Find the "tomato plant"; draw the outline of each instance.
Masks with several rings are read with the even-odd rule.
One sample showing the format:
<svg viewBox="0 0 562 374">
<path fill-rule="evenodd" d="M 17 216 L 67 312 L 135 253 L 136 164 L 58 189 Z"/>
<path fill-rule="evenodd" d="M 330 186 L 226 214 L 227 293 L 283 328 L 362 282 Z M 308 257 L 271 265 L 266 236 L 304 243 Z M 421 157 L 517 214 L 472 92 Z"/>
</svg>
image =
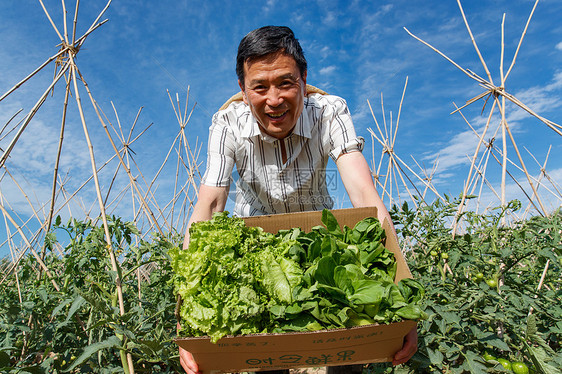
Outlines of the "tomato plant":
<svg viewBox="0 0 562 374">
<path fill-rule="evenodd" d="M 513 373 L 556 373 L 562 371 L 562 212 L 558 210 L 547 217 L 538 216 L 519 222 L 514 220 L 503 226 L 502 220 L 518 210 L 517 202 L 483 215 L 465 212 L 459 233 L 452 235 L 451 223 L 457 211 L 459 200 L 446 197 L 446 201 L 438 201 L 412 209 L 406 204 L 391 211 L 409 267 L 414 277 L 425 286 L 426 292 L 423 307 L 429 318 L 418 326 L 418 351 L 410 361 L 395 368 L 388 364 L 373 364 L 365 369 L 370 373 L 485 373 L 506 372 L 498 359 L 510 360 Z M 120 352 L 131 354 L 136 373 L 163 373 L 182 372 L 175 343 L 176 325 L 168 250 L 181 244 L 182 238 L 174 233 L 142 241 L 135 226 L 112 217 L 110 227 L 114 248 L 119 248 L 119 262 L 126 313 L 122 316 L 118 308 L 114 273 L 109 265 L 103 229 L 90 221 L 72 221 L 65 225 L 58 223 L 45 240 L 48 252 L 44 260 L 60 288 L 56 289 L 45 273 L 38 277 L 36 260 L 30 256 L 23 258 L 18 267 L 0 286 L 0 373 L 125 372 Z M 62 245 L 63 253 L 54 253 L 53 248 Z M 499 283 L 489 286 L 485 281 L 491 279 Z M 10 265 L 5 258 L 2 265 Z"/>
<path fill-rule="evenodd" d="M 4 373 L 127 372 L 123 364 L 121 351 L 129 353 L 138 372 L 177 372 L 180 368 L 175 344 L 172 340 L 176 335 L 175 304 L 171 282 L 172 273 L 167 254 L 168 249 L 181 241 L 179 236 L 156 237 L 150 242 L 139 239 L 137 228 L 114 217 L 108 222 L 114 247 L 122 250 L 119 259 L 126 314 L 119 313 L 114 274 L 110 269 L 103 229 L 89 221 L 82 222 L 73 220 L 66 225 L 57 225 L 49 237 L 51 244 L 57 242 L 57 236 L 67 244 L 62 256 L 52 251 L 46 255 L 45 261 L 58 285 L 58 290 L 44 273 L 38 276 L 34 257 L 25 257 L 20 264 L 16 279 L 0 284 L 0 346 L 0 372 Z"/>
<path fill-rule="evenodd" d="M 395 206 L 391 211 L 412 275 L 426 287 L 425 310 L 430 318 L 420 323 L 418 333 L 420 337 L 418 353 L 403 368 L 404 372 L 413 373 L 447 372 L 458 373 L 482 373 L 503 371 L 499 360 L 510 360 L 516 356 L 520 361 L 530 362 L 537 373 L 561 372 L 562 368 L 561 342 L 562 338 L 562 273 L 559 259 L 562 255 L 562 214 L 559 210 L 546 217 L 536 217 L 520 222 L 507 219 L 508 224 L 501 224 L 504 218 L 513 217 L 520 205 L 515 200 L 506 207 L 493 210 L 484 215 L 464 212 L 460 233 L 453 235 L 451 228 L 457 209 L 458 200 L 446 197 L 446 201 L 436 201 L 430 206 L 419 204 L 419 209 L 411 209 L 406 202 L 400 207 Z M 431 256 L 431 251 L 448 254 L 447 261 L 436 262 Z M 543 286 L 537 291 L 543 272 L 545 277 Z"/>
</svg>

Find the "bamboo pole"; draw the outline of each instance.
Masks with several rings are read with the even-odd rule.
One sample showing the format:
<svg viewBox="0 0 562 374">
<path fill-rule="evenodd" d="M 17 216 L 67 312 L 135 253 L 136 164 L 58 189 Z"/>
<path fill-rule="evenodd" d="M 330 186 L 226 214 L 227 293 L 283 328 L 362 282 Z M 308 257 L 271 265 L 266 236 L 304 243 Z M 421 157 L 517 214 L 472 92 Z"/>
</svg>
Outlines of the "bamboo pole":
<svg viewBox="0 0 562 374">
<path fill-rule="evenodd" d="M 537 287 L 537 291 L 540 291 L 544 282 L 544 280 L 546 277 L 547 272 L 549 267 L 550 261 L 550 259 L 547 259 L 546 263 L 540 278 L 539 283 Z M 533 310 L 532 305 L 529 310 L 528 315 L 529 317 L 533 312 Z"/>
<path fill-rule="evenodd" d="M 21 121 L 9 130 L 6 134 L 2 135 L 2 134 L 8 126 L 13 119 L 20 113 L 24 110 L 23 109 L 19 109 L 17 112 L 12 115 L 12 116 L 6 123 L 0 131 L 0 141 L 2 141 L 5 137 L 21 124 Z"/>
<path fill-rule="evenodd" d="M 72 39 L 72 43 L 70 44 L 74 45 L 76 40 L 76 32 L 77 24 L 78 12 L 80 0 L 76 0 L 76 4 L 75 9 L 73 22 Z"/>
<path fill-rule="evenodd" d="M 475 39 L 471 30 L 460 1 L 461 0 L 457 0 L 457 3 L 461 12 L 463 20 L 469 34 L 474 47 L 478 55 L 487 75 L 490 83 L 493 84 L 493 81 L 489 70 L 485 62 L 485 61 L 480 52 Z"/>
<path fill-rule="evenodd" d="M 23 302 L 21 289 L 18 272 L 16 270 L 15 273 L 15 278 L 18 294 L 18 299 L 21 305 Z M 13 247 L 13 242 L 10 240 L 8 240 L 8 245 L 10 250 L 10 254 L 13 262 L 15 258 L 14 253 L 15 251 Z M 7 217 L 4 214 L 4 223 L 6 230 L 7 237 L 11 237 L 10 228 L 7 221 Z M 3 194 L 0 194 L 0 204 L 4 204 Z"/>
<path fill-rule="evenodd" d="M 508 126 L 507 121 L 505 124 L 506 130 L 509 135 L 514 148 L 524 172 L 529 184 L 531 187 L 539 205 L 541 209 L 545 216 L 548 216 L 548 212 L 545 208 L 539 196 L 528 172 L 524 162 L 522 158 L 516 143 L 511 131 Z"/>
<path fill-rule="evenodd" d="M 502 96 L 502 101 L 501 106 L 499 106 L 501 117 L 502 143 L 502 163 L 501 186 L 501 206 L 506 208 L 506 181 L 507 159 L 506 125 L 505 106 L 505 98 L 506 97 Z M 505 13 L 504 13 L 502 18 L 501 29 L 501 49 L 500 66 L 501 84 L 500 89 L 504 90 L 505 86 L 505 79 L 503 71 L 504 49 L 505 51 L 504 35 Z M 502 218 L 502 221 L 505 225 L 505 214 Z"/>
<path fill-rule="evenodd" d="M 33 247 L 21 229 L 21 228 L 15 221 L 4 207 L 4 205 L 0 203 L 0 209 L 3 213 L 5 217 L 9 220 L 16 229 L 20 235 L 20 236 L 27 246 L 37 261 L 40 266 L 45 272 L 48 276 L 56 291 L 60 291 L 60 288 L 57 282 L 53 278 L 52 274 L 41 258 L 33 248 Z"/>
<path fill-rule="evenodd" d="M 54 55 L 49 58 L 42 64 L 31 73 L 15 85 L 9 90 L 1 96 L 0 97 L 0 101 L 4 100 L 4 99 L 17 89 L 31 78 L 40 71 L 51 62 L 56 59 L 63 55 L 66 51 L 65 49 L 61 49 Z"/>
<path fill-rule="evenodd" d="M 533 7 L 523 31 L 521 36 L 513 58 L 510 66 L 506 74 L 505 73 L 505 78 L 506 80 L 514 66 L 514 65 L 524 38 L 526 34 L 529 25 L 535 10 L 538 4 L 539 0 L 536 0 Z"/>
<path fill-rule="evenodd" d="M 39 0 L 40 3 L 45 13 L 53 28 L 57 34 L 60 40 L 64 42 L 65 39 L 63 37 L 56 26 L 51 17 L 44 4 L 42 0 Z"/>
<path fill-rule="evenodd" d="M 3 167 L 13 148 L 23 132 L 32 119 L 39 109 L 44 102 L 50 91 L 69 68 L 70 64 L 67 62 L 46 90 L 27 115 L 22 125 L 0 158 L 0 168 Z"/>
<path fill-rule="evenodd" d="M 114 252 L 110 233 L 102 198 L 100 185 L 96 171 L 97 169 L 93 149 L 93 145 L 90 138 L 81 102 L 78 86 L 77 67 L 74 61 L 73 55 L 69 53 L 69 59 L 72 64 L 71 70 L 72 80 L 74 88 L 75 98 L 81 121 L 85 137 L 88 147 L 97 197 L 99 204 L 100 214 L 102 219 L 107 246 L 107 250 L 110 258 L 112 269 L 116 274 L 115 282 L 118 299 L 119 310 L 122 317 L 125 313 L 120 266 L 118 266 L 116 257 Z M 130 353 L 126 353 L 128 366 L 123 365 L 125 372 L 134 373 L 134 368 L 132 364 L 132 358 Z M 97 110 L 96 106 L 93 107 Z"/>
<path fill-rule="evenodd" d="M 467 105 L 491 93 L 503 96 L 526 111 L 530 114 L 538 119 L 558 134 L 562 136 L 561 126 L 539 115 L 525 105 L 512 95 L 498 87 L 495 87 L 491 81 L 487 81 L 468 69 L 464 69 L 450 58 L 433 46 L 412 33 L 407 28 L 403 27 L 408 34 L 440 55 L 472 79 L 476 80 L 480 85 L 487 89 L 487 91 L 472 99 Z"/>
<path fill-rule="evenodd" d="M 484 129 L 483 134 L 479 137 L 479 141 L 472 158 L 472 161 L 467 178 L 465 182 L 465 187 L 463 188 L 463 192 L 461 200 L 454 221 L 452 232 L 453 238 L 456 234 L 456 229 L 459 222 L 466 198 L 467 193 L 468 189 L 468 185 L 474 166 L 476 160 L 485 135 L 487 132 L 493 113 L 497 101 L 494 101 Z"/>
<path fill-rule="evenodd" d="M 67 26 L 67 13 L 65 4 L 64 0 L 61 0 L 62 5 L 63 21 L 64 36 L 64 40 L 68 45 L 69 43 Z"/>
<path fill-rule="evenodd" d="M 91 25 L 83 36 L 76 41 L 81 45 L 85 39 L 86 36 L 88 35 L 98 27 L 106 21 L 102 21 L 99 25 L 98 22 L 103 15 L 107 10 L 111 4 L 112 0 L 109 0 L 106 4 L 102 11 L 98 14 L 97 18 L 93 21 Z M 78 8 L 78 3 L 77 5 L 77 10 Z"/>
</svg>

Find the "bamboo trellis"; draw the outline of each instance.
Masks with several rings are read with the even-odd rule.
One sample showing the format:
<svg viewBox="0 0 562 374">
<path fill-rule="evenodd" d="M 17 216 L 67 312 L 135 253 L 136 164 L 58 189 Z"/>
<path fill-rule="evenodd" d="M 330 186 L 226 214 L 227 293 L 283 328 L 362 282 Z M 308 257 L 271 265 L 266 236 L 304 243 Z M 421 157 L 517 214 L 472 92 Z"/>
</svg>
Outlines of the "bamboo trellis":
<svg viewBox="0 0 562 374">
<path fill-rule="evenodd" d="M 387 205 L 390 206 L 396 204 L 400 205 L 402 200 L 400 192 L 401 187 L 405 190 L 409 198 L 417 208 L 418 204 L 414 196 L 419 197 L 421 202 L 425 201 L 426 195 L 428 190 L 432 191 L 438 199 L 443 199 L 431 181 L 435 170 L 435 164 L 429 177 L 426 171 L 420 167 L 424 173 L 425 177 L 418 175 L 403 159 L 399 157 L 395 150 L 395 146 L 397 138 L 404 97 L 406 92 L 408 78 L 406 78 L 398 110 L 396 121 L 393 120 L 392 112 L 390 112 L 389 120 L 386 119 L 383 96 L 381 92 L 382 129 L 372 108 L 371 103 L 367 101 L 378 132 L 377 134 L 372 128 L 367 129 L 373 139 L 377 141 L 382 147 L 378 165 L 375 164 L 374 145 L 374 140 L 372 143 L 372 172 L 376 185 L 382 189 L 381 198 L 388 201 Z M 381 169 L 386 155 L 387 161 L 385 174 L 381 176 Z M 418 187 L 421 184 L 424 188 L 424 192 L 420 191 Z M 380 181 L 382 176 L 384 176 L 384 180 Z"/>
<path fill-rule="evenodd" d="M 126 138 L 116 107 L 112 104 L 116 120 L 117 128 L 111 122 L 97 102 L 78 66 L 76 57 L 89 35 L 108 20 L 100 20 L 112 2 L 109 0 L 82 36 L 77 35 L 79 0 L 76 3 L 71 31 L 68 26 L 66 3 L 62 1 L 63 31 L 56 25 L 43 1 L 39 0 L 41 7 L 60 41 L 59 50 L 36 69 L 0 97 L 0 102 L 49 66 L 54 67 L 53 79 L 23 119 L 11 125 L 23 110 L 16 112 L 0 130 L 0 142 L 7 137 L 12 136 L 7 146 L 1 149 L 0 162 L 0 183 L 9 181 L 18 187 L 32 211 L 32 216 L 27 220 L 19 216 L 16 208 L 11 206 L 0 189 L 0 207 L 8 235 L 4 244 L 9 245 L 12 261 L 4 263 L 2 283 L 12 274 L 25 254 L 31 252 L 38 264 L 41 272 L 51 279 L 56 290 L 60 288 L 52 274 L 43 261 L 45 250 L 42 239 L 51 228 L 54 217 L 67 207 L 72 218 L 71 204 L 82 208 L 82 212 L 75 215 L 101 221 L 104 229 L 107 253 L 115 279 L 120 315 L 126 314 L 119 270 L 117 253 L 119 248 L 114 245 L 109 231 L 107 215 L 110 210 L 116 211 L 126 194 L 130 193 L 133 219 L 138 228 L 142 228 L 141 237 L 135 238 L 136 242 L 155 231 L 163 235 L 178 226 L 180 231 L 185 229 L 194 198 L 194 191 L 200 177 L 198 158 L 200 147 L 196 145 L 193 149 L 189 144 L 185 130 L 193 110 L 187 116 L 187 98 L 185 111 L 182 116 L 179 105 L 174 110 L 180 124 L 180 130 L 158 172 L 149 183 L 135 160 L 131 145 L 150 128 L 150 124 L 140 134 L 133 138 L 133 133 L 142 110 L 137 113 Z M 62 105 L 62 116 L 53 171 L 50 199 L 36 207 L 18 181 L 10 172 L 9 157 L 20 139 L 62 78 L 64 78 L 64 97 Z M 69 108 L 76 108 L 87 146 L 92 173 L 74 192 L 69 192 L 65 185 L 68 179 L 60 176 L 60 163 L 65 135 L 68 130 Z M 83 91 L 95 114 L 94 121 L 100 124 L 113 149 L 113 155 L 100 166 L 90 134 L 92 125 L 84 108 L 86 104 L 82 101 Z M 155 196 L 158 175 L 164 168 L 173 149 L 177 156 L 176 175 L 173 197 L 162 204 Z M 101 170 L 118 161 L 108 186 L 105 192 L 99 177 Z M 94 202 L 90 207 L 82 202 L 79 192 L 92 185 L 96 195 Z M 132 357 L 128 352 L 122 359 L 123 368 L 126 373 L 135 373 Z M 139 283 L 147 278 L 145 269 L 139 268 L 137 274 Z M 119 187 L 124 173 L 129 181 L 124 188 Z M 90 217 L 96 203 L 99 214 Z M 120 144 L 115 142 L 111 131 L 116 134 Z M 117 194 L 111 191 L 121 188 Z M 185 176 L 185 183 L 179 181 Z"/>
<path fill-rule="evenodd" d="M 537 191 L 537 185 L 533 180 L 524 162 L 512 132 L 506 119 L 506 100 L 514 104 L 530 114 L 546 125 L 556 133 L 562 135 L 562 126 L 555 123 L 539 115 L 514 96 L 506 91 L 505 86 L 506 81 L 514 66 L 522 43 L 539 0 L 536 0 L 524 28 L 510 66 L 505 73 L 503 64 L 505 47 L 504 40 L 505 13 L 502 20 L 501 29 L 501 37 L 500 84 L 496 85 L 479 49 L 464 12 L 460 0 L 457 1 L 460 11 L 474 48 L 486 73 L 487 79 L 483 78 L 472 71 L 462 67 L 438 49 L 415 35 L 405 28 L 406 32 L 414 38 L 429 47 L 447 60 L 469 77 L 477 82 L 485 91 L 466 102 L 466 104 L 453 112 L 454 113 L 481 99 L 492 97 L 493 101 L 485 126 L 479 138 L 478 144 L 471 159 L 471 165 L 466 179 L 461 202 L 458 209 L 457 216 L 453 228 L 455 233 L 462 212 L 465 208 L 464 202 L 470 188 L 471 179 L 476 167 L 476 163 L 483 143 L 492 121 L 497 106 L 501 119 L 499 125 L 502 143 L 501 193 L 500 197 L 502 206 L 506 206 L 506 182 L 508 158 L 507 135 L 515 151 L 521 168 L 532 191 L 531 201 L 536 200 L 538 213 L 546 216 L 548 212 Z"/>
</svg>

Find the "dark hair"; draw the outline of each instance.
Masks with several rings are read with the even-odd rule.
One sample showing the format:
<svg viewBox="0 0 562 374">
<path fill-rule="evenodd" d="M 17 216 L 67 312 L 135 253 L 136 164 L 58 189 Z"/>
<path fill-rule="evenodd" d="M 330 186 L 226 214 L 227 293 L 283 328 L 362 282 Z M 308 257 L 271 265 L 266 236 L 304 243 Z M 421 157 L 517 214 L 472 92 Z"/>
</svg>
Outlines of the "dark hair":
<svg viewBox="0 0 562 374">
<path fill-rule="evenodd" d="M 238 48 L 236 67 L 236 73 L 240 81 L 244 83 L 244 63 L 275 53 L 282 53 L 290 56 L 294 58 L 302 77 L 307 70 L 307 62 L 302 49 L 292 30 L 285 26 L 264 26 L 248 33 L 241 41 Z"/>
</svg>

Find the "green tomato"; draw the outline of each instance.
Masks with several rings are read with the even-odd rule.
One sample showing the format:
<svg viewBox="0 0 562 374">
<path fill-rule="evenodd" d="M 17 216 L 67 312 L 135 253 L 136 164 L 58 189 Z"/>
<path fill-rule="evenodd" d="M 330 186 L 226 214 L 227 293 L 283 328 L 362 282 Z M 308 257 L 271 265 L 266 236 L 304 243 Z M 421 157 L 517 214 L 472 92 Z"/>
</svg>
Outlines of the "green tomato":
<svg viewBox="0 0 562 374">
<path fill-rule="evenodd" d="M 529 369 L 527 365 L 525 363 L 517 361 L 514 361 L 512 364 L 512 371 L 516 374 L 527 374 L 529 373 Z"/>
<path fill-rule="evenodd" d="M 510 361 L 502 358 L 497 359 L 497 360 L 504 368 L 504 369 L 508 370 L 512 370 L 512 365 Z"/>
<path fill-rule="evenodd" d="M 430 250 L 430 254 L 432 257 L 436 257 L 438 255 L 437 251 L 433 250 L 431 252 Z"/>
<path fill-rule="evenodd" d="M 449 257 L 448 253 L 441 253 L 441 258 L 444 259 L 448 259 Z"/>
<path fill-rule="evenodd" d="M 490 354 L 489 352 L 485 352 L 482 357 L 487 361 L 494 360 L 496 360 L 496 357 Z"/>
<path fill-rule="evenodd" d="M 475 274 L 475 278 L 479 280 L 482 280 L 484 276 L 485 275 L 481 272 L 479 272 Z"/>
<path fill-rule="evenodd" d="M 486 283 L 487 283 L 489 287 L 494 288 L 498 287 L 497 286 L 497 280 L 492 278 L 490 279 L 486 279 Z"/>
</svg>

